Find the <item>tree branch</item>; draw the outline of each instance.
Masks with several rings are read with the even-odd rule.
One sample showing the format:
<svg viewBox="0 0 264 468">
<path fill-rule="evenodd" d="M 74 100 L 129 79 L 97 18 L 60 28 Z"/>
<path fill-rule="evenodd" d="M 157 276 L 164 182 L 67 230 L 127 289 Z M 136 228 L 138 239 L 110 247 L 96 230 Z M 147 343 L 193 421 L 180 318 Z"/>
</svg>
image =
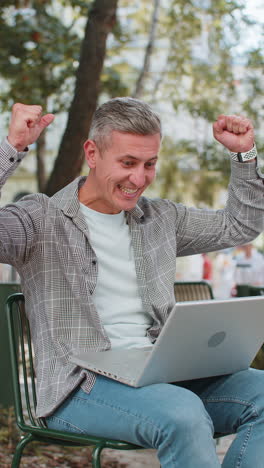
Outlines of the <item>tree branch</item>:
<svg viewBox="0 0 264 468">
<path fill-rule="evenodd" d="M 143 66 L 138 78 L 133 96 L 135 98 L 139 98 L 143 95 L 145 81 L 149 72 L 150 68 L 150 62 L 151 56 L 153 52 L 154 44 L 156 33 L 158 22 L 158 12 L 160 4 L 160 0 L 154 0 L 154 6 L 152 16 L 148 42 L 145 52 L 144 61 Z"/>
</svg>

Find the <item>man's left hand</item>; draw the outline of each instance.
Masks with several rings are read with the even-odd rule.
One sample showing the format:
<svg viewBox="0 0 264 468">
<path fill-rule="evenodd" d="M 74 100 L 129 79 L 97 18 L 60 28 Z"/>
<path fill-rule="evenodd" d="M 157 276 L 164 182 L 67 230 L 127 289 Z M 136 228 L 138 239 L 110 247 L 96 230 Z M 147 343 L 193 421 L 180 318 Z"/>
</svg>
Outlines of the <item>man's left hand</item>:
<svg viewBox="0 0 264 468">
<path fill-rule="evenodd" d="M 213 132 L 215 139 L 224 145 L 228 149 L 232 152 L 239 152 L 243 153 L 249 151 L 253 148 L 254 144 L 254 129 L 252 124 L 250 120 L 244 117 L 233 115 L 228 116 L 220 115 L 217 120 L 213 125 Z"/>
</svg>

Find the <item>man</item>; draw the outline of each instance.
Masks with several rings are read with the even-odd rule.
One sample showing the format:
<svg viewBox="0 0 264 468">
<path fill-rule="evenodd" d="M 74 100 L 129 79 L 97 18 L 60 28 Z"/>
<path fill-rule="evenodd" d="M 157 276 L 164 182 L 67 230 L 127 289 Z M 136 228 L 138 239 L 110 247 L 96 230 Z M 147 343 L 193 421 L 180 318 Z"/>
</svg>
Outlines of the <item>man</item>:
<svg viewBox="0 0 264 468">
<path fill-rule="evenodd" d="M 161 138 L 160 119 L 146 103 L 130 98 L 117 98 L 107 102 L 96 111 L 91 128 L 90 137 L 84 144 L 85 157 L 90 168 L 89 176 L 79 178 L 50 198 L 42 194 L 32 195 L 1 209 L 0 217 L 1 261 L 15 266 L 20 275 L 35 347 L 38 394 L 38 416 L 45 418 L 48 427 L 126 440 L 143 446 L 156 448 L 162 467 L 207 468 L 219 467 L 213 436 L 214 431 L 223 433 L 236 432 L 237 436 L 226 456 L 223 467 L 259 468 L 264 466 L 264 373 L 252 369 L 232 375 L 173 384 L 156 384 L 136 389 L 85 370 L 69 362 L 69 354 L 89 349 L 102 350 L 144 346 L 154 342 L 174 304 L 175 256 L 205 252 L 249 242 L 263 230 L 264 211 L 263 200 L 263 181 L 258 174 L 253 127 L 249 120 L 236 116 L 220 116 L 213 127 L 215 138 L 231 152 L 231 180 L 226 208 L 222 210 L 199 210 L 161 199 L 151 200 L 141 195 L 154 178 Z M 43 128 L 51 123 L 53 115 L 42 116 L 42 107 L 16 104 L 13 109 L 8 137 L 1 146 L 1 185 L 26 155 L 25 148 L 37 139 Z"/>
</svg>

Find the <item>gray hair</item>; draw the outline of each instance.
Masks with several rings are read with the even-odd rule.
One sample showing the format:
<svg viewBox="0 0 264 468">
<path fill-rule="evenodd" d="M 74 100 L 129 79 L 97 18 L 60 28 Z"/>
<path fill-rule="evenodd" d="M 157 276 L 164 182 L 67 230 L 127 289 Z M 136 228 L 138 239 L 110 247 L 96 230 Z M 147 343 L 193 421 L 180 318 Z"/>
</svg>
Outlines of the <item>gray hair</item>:
<svg viewBox="0 0 264 468">
<path fill-rule="evenodd" d="M 130 97 L 118 97 L 110 100 L 98 107 L 94 114 L 90 129 L 89 138 L 93 140 L 101 151 L 110 145 L 112 131 L 126 132 L 128 133 L 142 135 L 152 135 L 159 133 L 162 137 L 161 122 L 159 117 L 146 102 Z"/>
</svg>

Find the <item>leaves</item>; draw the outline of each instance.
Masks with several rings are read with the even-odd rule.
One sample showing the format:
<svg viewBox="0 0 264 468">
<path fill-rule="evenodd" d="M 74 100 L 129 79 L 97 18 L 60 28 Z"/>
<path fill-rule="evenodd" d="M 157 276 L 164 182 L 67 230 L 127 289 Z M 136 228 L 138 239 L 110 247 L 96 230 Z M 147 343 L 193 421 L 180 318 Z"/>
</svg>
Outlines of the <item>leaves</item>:
<svg viewBox="0 0 264 468">
<path fill-rule="evenodd" d="M 2 108 L 6 109 L 10 105 L 10 101 L 22 101 L 26 103 L 41 103 L 60 90 L 66 79 L 74 74 L 73 61 L 79 58 L 80 39 L 75 32 L 69 32 L 68 28 L 56 16 L 49 13 L 47 5 L 37 4 L 33 15 L 28 15 L 15 10 L 10 11 L 9 21 L 4 21 L 6 11 L 1 8 L 0 46 L 1 50 L 0 66 L 2 76 L 8 80 L 10 89 L 2 97 Z"/>
<path fill-rule="evenodd" d="M 192 0 L 172 0 L 160 3 L 155 42 L 144 79 L 142 99 L 149 101 L 159 108 L 166 104 L 176 120 L 187 115 L 194 121 L 203 121 L 205 126 L 211 124 L 219 113 L 243 112 L 252 118 L 259 129 L 264 116 L 263 97 L 263 47 L 243 51 L 239 59 L 243 64 L 243 75 L 239 76 L 237 47 L 243 25 L 250 24 L 250 29 L 254 28 L 254 21 L 243 13 L 245 0 L 210 0 L 199 2 Z M 2 90 L 1 108 L 8 111 L 14 101 L 46 103 L 49 111 L 60 112 L 69 110 L 76 85 L 75 75 L 80 62 L 80 53 L 86 19 L 90 17 L 95 3 L 91 0 L 31 0 L 17 0 L 15 9 L 13 1 L 1 1 L 0 14 L 0 70 L 8 85 L 6 91 Z M 132 1 L 120 0 L 117 19 L 108 38 L 105 62 L 97 88 L 104 98 L 131 94 L 142 69 L 145 49 L 148 43 L 154 3 L 147 0 Z M 166 178 L 164 174 L 161 192 L 165 197 L 170 193 L 175 198 L 181 198 L 182 193 L 172 193 L 171 171 L 167 167 L 170 159 L 176 177 L 179 171 L 175 165 L 175 154 L 182 160 L 188 158 L 191 147 L 200 149 L 191 155 L 200 171 L 206 171 L 205 164 L 210 162 L 203 158 L 204 150 L 211 154 L 209 133 L 196 131 L 188 135 L 189 139 L 187 143 L 174 135 L 170 150 L 165 148 L 167 181 L 168 191 L 166 195 Z M 215 154 L 220 171 L 223 150 L 218 149 Z M 90 76 L 83 76 L 84 95 L 87 93 L 87 82 L 91 83 Z M 84 47 L 93 47 L 91 40 Z"/>
</svg>

